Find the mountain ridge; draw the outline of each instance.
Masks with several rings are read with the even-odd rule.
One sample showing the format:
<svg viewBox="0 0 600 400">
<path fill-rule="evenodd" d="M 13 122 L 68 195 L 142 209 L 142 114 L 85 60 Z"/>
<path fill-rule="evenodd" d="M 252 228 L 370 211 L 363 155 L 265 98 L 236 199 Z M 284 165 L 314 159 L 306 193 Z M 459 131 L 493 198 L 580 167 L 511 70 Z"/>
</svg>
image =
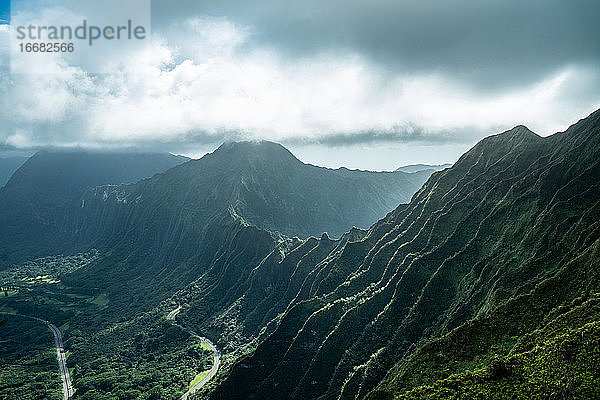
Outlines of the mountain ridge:
<svg viewBox="0 0 600 400">
<path fill-rule="evenodd" d="M 341 235 L 355 226 L 365 228 L 412 195 L 430 175 L 429 171 L 412 174 L 333 170 L 302 163 L 280 144 L 264 142 L 227 143 L 200 159 L 185 162 L 134 183 L 120 184 L 119 167 L 114 162 L 106 163 L 107 180 L 97 165 L 85 164 L 91 155 L 71 151 L 66 158 L 82 160 L 79 168 L 73 169 L 63 154 L 42 153 L 32 159 L 0 193 L 0 203 L 6 205 L 4 218 L 11 223 L 0 229 L 9 232 L 0 243 L 0 255 L 6 260 L 16 260 L 36 253 L 40 255 L 85 252 L 95 247 L 103 254 L 89 266 L 64 278 L 72 286 L 88 292 L 101 288 L 112 297 L 113 304 L 122 307 L 120 317 L 152 306 L 206 272 L 214 280 L 238 280 L 247 275 L 248 261 L 263 258 L 281 241 L 283 236 L 320 237 L 326 231 L 332 238 Z M 50 156 L 59 167 L 37 168 L 38 174 L 24 172 L 34 170 L 31 166 L 45 162 Z M 14 211 L 29 207 L 38 212 L 23 211 L 18 219 Z M 237 277 L 224 272 L 220 268 L 236 271 Z M 251 244 L 245 243 L 253 234 L 256 240 Z M 33 203 L 22 198 L 41 198 Z M 140 299 L 131 303 L 130 296 Z M 236 261 L 245 257 L 247 262 Z"/>
<path fill-rule="evenodd" d="M 358 171 L 343 169 L 335 170 L 303 163 L 281 145 L 270 141 L 227 143 L 200 159 L 191 161 L 161 175 L 152 182 L 140 183 L 138 187 L 111 187 L 112 191 L 116 190 L 140 200 L 138 192 L 145 186 L 153 190 L 159 185 L 174 185 L 162 189 L 165 195 L 194 191 L 194 197 L 178 200 L 188 202 L 188 207 L 196 207 L 194 203 L 227 205 L 223 209 L 232 207 L 233 213 L 258 226 L 293 236 L 319 236 L 324 232 L 337 237 L 354 226 L 366 228 L 398 204 L 407 201 L 429 175 L 429 171 L 413 174 L 382 172 Z M 355 191 L 356 200 L 352 200 L 348 211 L 335 205 L 351 191 Z M 312 206 L 306 200 L 301 206 L 303 210 L 311 210 L 316 216 L 299 214 L 298 206 L 304 198 L 312 200 Z M 208 195 L 204 188 L 208 189 L 211 181 L 219 182 L 219 189 Z M 294 214 L 293 220 L 287 220 L 282 216 Z M 334 216 L 322 202 L 336 211 Z"/>
<path fill-rule="evenodd" d="M 31 157 L 15 171 L 5 186 L 0 189 L 0 260 L 7 264 L 46 255 L 52 248 L 63 244 L 64 216 L 74 204 L 81 204 L 80 197 L 88 187 L 106 183 L 134 182 L 138 180 L 155 174 L 187 160 L 185 157 L 159 153 L 113 153 L 73 150 L 61 150 L 47 149 L 42 150 Z M 34 249 L 44 243 L 44 249 Z M 74 250 L 71 246 L 64 251 Z"/>
<path fill-rule="evenodd" d="M 228 398 L 262 398 L 268 393 L 273 398 L 362 398 L 375 388 L 389 370 L 422 341 L 458 327 L 509 299 L 531 290 L 555 269 L 566 271 L 565 263 L 597 240 L 597 223 L 592 217 L 598 208 L 600 166 L 593 155 L 600 146 L 596 137 L 586 132 L 600 129 L 593 115 L 569 128 L 568 133 L 542 138 L 521 126 L 484 139 L 462 156 L 452 168 L 434 173 L 408 205 L 399 207 L 373 226 L 361 242 L 347 244 L 323 261 L 330 273 L 304 302 L 293 304 L 279 320 L 270 334 L 259 343 L 254 351 L 239 359 L 225 379 L 210 396 L 215 399 Z M 569 301 L 570 293 L 566 294 L 555 301 Z M 577 138 L 587 137 L 585 150 Z M 593 236 L 582 241 L 588 230 Z M 594 285 L 588 276 L 586 285 Z"/>
<path fill-rule="evenodd" d="M 27 157 L 15 156 L 10 157 L 0 157 L 0 188 L 4 186 L 8 181 L 12 175 L 27 159 Z"/>
</svg>

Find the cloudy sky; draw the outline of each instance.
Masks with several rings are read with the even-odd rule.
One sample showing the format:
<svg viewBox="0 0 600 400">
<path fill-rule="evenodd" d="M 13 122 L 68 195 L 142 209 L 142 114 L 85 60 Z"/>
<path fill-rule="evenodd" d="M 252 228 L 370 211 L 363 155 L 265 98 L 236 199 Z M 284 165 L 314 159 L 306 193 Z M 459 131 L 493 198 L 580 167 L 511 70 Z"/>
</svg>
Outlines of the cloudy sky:
<svg viewBox="0 0 600 400">
<path fill-rule="evenodd" d="M 488 1 L 308 0 L 211 0 L 152 0 L 151 39 L 110 58 L 98 53 L 92 63 L 58 60 L 45 74 L 10 73 L 10 30 L 6 22 L 10 3 L 0 0 L 0 154 L 30 151 L 46 146 L 158 150 L 200 156 L 225 140 L 266 139 L 282 142 L 304 161 L 335 167 L 342 165 L 368 169 L 392 169 L 404 164 L 453 162 L 479 139 L 523 123 L 543 137 L 561 130 L 600 107 L 600 2 L 596 0 L 492 0 Z M 78 20 L 62 0 L 39 0 L 38 20 Z"/>
</svg>

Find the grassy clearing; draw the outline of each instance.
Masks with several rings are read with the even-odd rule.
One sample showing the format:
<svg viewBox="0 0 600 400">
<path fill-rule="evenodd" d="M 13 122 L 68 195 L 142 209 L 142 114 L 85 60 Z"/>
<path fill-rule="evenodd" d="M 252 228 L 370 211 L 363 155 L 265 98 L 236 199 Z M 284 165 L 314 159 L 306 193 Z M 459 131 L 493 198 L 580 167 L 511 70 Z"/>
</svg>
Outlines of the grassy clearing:
<svg viewBox="0 0 600 400">
<path fill-rule="evenodd" d="M 39 275 L 35 277 L 27 277 L 20 279 L 24 282 L 30 285 L 47 283 L 45 284 L 53 284 L 60 283 L 60 280 L 56 279 L 54 279 L 48 275 Z"/>
<path fill-rule="evenodd" d="M 189 386 L 188 389 L 189 390 L 191 389 L 201 381 L 209 374 L 210 370 L 206 370 L 196 375 L 194 379 L 191 381 Z"/>
<path fill-rule="evenodd" d="M 106 293 L 102 293 L 92 300 L 91 303 L 95 304 L 99 306 L 104 307 L 108 305 L 109 301 Z"/>
<path fill-rule="evenodd" d="M 203 349 L 207 350 L 212 351 L 212 349 L 205 341 L 201 340 L 201 345 Z"/>
</svg>

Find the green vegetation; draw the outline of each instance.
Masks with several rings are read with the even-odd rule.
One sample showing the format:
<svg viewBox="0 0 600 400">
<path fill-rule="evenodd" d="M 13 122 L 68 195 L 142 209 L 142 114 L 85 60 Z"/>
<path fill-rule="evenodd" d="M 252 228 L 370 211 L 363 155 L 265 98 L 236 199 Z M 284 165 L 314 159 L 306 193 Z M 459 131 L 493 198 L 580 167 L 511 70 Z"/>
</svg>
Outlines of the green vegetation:
<svg viewBox="0 0 600 400">
<path fill-rule="evenodd" d="M 399 206 L 367 231 L 353 229 L 334 241 L 328 236 L 289 239 L 276 232 L 303 236 L 351 221 L 357 209 L 382 210 L 390 197 L 381 194 L 403 179 L 387 176 L 371 181 L 368 173 L 353 174 L 342 169 L 333 171 L 305 165 L 275 144 L 230 144 L 204 157 L 132 185 L 104 186 L 77 191 L 82 196 L 54 211 L 63 236 L 35 252 L 97 247 L 99 252 L 81 259 L 57 257 L 60 273 L 37 264 L 29 274 L 22 265 L 8 270 L 1 282 L 12 292 L 0 298 L 0 306 L 48 319 L 62 328 L 77 399 L 175 399 L 185 392 L 192 377 L 197 381 L 212 366 L 212 354 L 206 345 L 164 319 L 168 312 L 182 304 L 177 322 L 211 339 L 224 353 L 221 371 L 197 397 L 219 399 L 414 398 L 473 397 L 561 398 L 597 396 L 600 271 L 600 165 L 596 157 L 600 149 L 600 111 L 561 134 L 543 139 L 522 127 L 482 140 L 451 168 L 434 174 L 408 204 Z M 55 228 L 50 222 L 42 230 Z"/>
<path fill-rule="evenodd" d="M 201 345 L 203 349 L 207 350 L 212 352 L 212 351 L 211 347 L 206 343 L 207 342 L 201 341 Z"/>
<path fill-rule="evenodd" d="M 109 303 L 106 293 L 86 293 L 66 286 L 53 284 L 51 276 L 64 277 L 88 262 L 81 262 L 85 255 L 71 257 L 51 257 L 53 267 L 60 265 L 62 274 L 57 273 L 40 260 L 10 269 L 5 275 L 13 283 L 16 276 L 18 281 L 29 282 L 12 296 L 0 298 L 0 311 L 22 313 L 48 319 L 59 325 L 64 337 L 68 363 L 77 397 L 85 399 L 142 399 L 151 398 L 174 399 L 183 395 L 190 377 L 212 367 L 212 350 L 203 342 L 165 321 L 161 311 L 149 312 L 140 317 L 102 329 L 109 324 L 105 311 Z M 24 320 L 21 325 L 31 325 L 32 334 L 20 336 L 18 352 L 13 345 L 0 347 L 0 355 L 3 361 L 5 387 L 0 386 L 0 394 L 18 388 L 18 393 L 24 393 L 22 398 L 53 397 L 49 389 L 40 390 L 42 386 L 53 389 L 58 384 L 58 395 L 62 390 L 52 335 L 45 325 Z M 1 328 L 3 341 L 6 333 L 16 337 L 23 328 L 18 324 L 20 317 L 12 317 Z M 40 337 L 48 339 L 39 342 Z"/>
<path fill-rule="evenodd" d="M 187 382 L 200 371 L 208 370 L 212 365 L 212 351 L 203 350 L 201 342 L 180 328 L 164 321 L 159 313 L 151 313 L 144 316 L 100 332 L 89 339 L 79 336 L 72 336 L 68 341 L 72 352 L 68 362 L 74 366 L 72 378 L 79 395 L 84 399 L 100 399 L 114 397 L 121 399 L 143 399 L 146 394 L 154 393 L 162 399 L 177 399 L 187 390 Z"/>
<path fill-rule="evenodd" d="M 190 383 L 188 390 L 191 389 L 200 382 L 210 373 L 210 369 L 207 370 L 197 374 L 194 378 Z"/>
<path fill-rule="evenodd" d="M 54 337 L 46 325 L 39 322 L 20 317 L 7 315 L 0 315 L 0 319 L 8 321 L 0 327 L 0 399 L 19 399 L 30 400 L 43 398 L 58 400 L 62 399 L 62 388 L 54 344 Z"/>
<path fill-rule="evenodd" d="M 22 292 L 27 293 L 32 291 L 35 286 L 60 283 L 60 276 L 71 273 L 79 269 L 84 267 L 95 260 L 98 255 L 98 251 L 94 249 L 86 253 L 82 253 L 74 256 L 51 256 L 37 259 L 11 268 L 0 272 L 0 297 L 3 291 L 5 297 L 11 296 Z"/>
<path fill-rule="evenodd" d="M 597 367 L 600 363 L 600 321 L 588 323 L 574 330 L 569 326 L 560 326 L 565 332 L 560 334 L 556 332 L 538 343 L 529 351 L 513 353 L 504 357 L 494 357 L 483 369 L 456 375 L 438 381 L 431 386 L 417 388 L 395 397 L 397 399 L 427 399 L 474 398 L 501 399 L 509 398 L 516 399 L 545 399 L 550 398 L 573 399 L 591 399 L 600 397 L 600 372 Z"/>
<path fill-rule="evenodd" d="M 109 302 L 108 297 L 106 293 L 102 293 L 96 297 L 91 301 L 92 303 L 102 307 L 107 306 Z"/>
<path fill-rule="evenodd" d="M 511 391 L 542 398 L 549 392 L 545 389 L 533 390 L 547 373 L 569 367 L 574 373 L 566 378 L 547 379 L 550 393 L 570 379 L 583 384 L 586 391 L 598 383 L 589 366 L 596 364 L 596 356 L 588 351 L 594 343 L 575 350 L 576 358 L 549 362 L 558 356 L 550 336 L 547 349 L 529 356 L 518 348 L 526 337 L 550 323 L 544 318 L 574 309 L 578 298 L 588 299 L 599 289 L 600 207 L 600 168 L 595 153 L 600 150 L 600 111 L 561 134 L 543 139 L 522 127 L 483 140 L 447 170 L 434 174 L 408 206 L 401 206 L 371 228 L 364 240 L 336 244 L 334 250 L 304 270 L 296 261 L 288 271 L 284 258 L 302 259 L 311 256 L 314 246 L 301 245 L 273 265 L 266 259 L 253 273 L 257 278 L 227 315 L 248 315 L 248 311 L 283 302 L 288 304 L 268 322 L 252 352 L 233 364 L 224 380 L 211 394 L 211 398 L 250 399 L 364 398 L 394 398 L 416 388 L 451 378 L 450 386 L 462 377 L 501 371 L 497 363 L 525 360 L 532 368 L 514 372 L 533 383 Z M 472 392 L 485 399 L 485 390 L 481 387 L 467 393 L 467 385 L 453 391 L 456 397 Z M 289 284 L 300 274 L 298 285 Z M 587 392 L 569 392 L 582 396 Z M 579 329 L 570 321 L 568 327 Z"/>
</svg>

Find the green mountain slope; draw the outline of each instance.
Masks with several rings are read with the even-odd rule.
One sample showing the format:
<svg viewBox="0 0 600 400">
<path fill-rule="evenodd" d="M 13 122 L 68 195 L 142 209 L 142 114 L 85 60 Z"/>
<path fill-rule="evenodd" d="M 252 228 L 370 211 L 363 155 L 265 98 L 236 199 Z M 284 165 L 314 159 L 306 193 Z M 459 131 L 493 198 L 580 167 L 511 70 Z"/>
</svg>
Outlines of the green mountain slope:
<svg viewBox="0 0 600 400">
<path fill-rule="evenodd" d="M 307 237 L 311 235 L 319 236 L 324 232 L 337 237 L 355 226 L 367 228 L 400 203 L 407 203 L 432 172 L 424 171 L 416 173 L 358 171 L 342 168 L 333 170 L 302 163 L 280 144 L 264 142 L 249 142 L 226 143 L 213 152 L 198 160 L 194 160 L 154 179 L 132 187 L 98 188 L 95 195 L 121 197 L 130 202 L 134 200 L 143 207 L 154 198 L 167 203 L 177 202 L 200 215 L 216 210 L 227 211 L 249 223 L 271 231 L 275 231 L 291 236 Z"/>
<path fill-rule="evenodd" d="M 227 144 L 208 155 L 133 184 L 78 187 L 52 205 L 52 199 L 43 203 L 57 218 L 35 226 L 48 226 L 46 246 L 39 251 L 98 248 L 87 262 L 55 277 L 61 282 L 48 293 L 8 297 L 7 306 L 16 309 L 26 304 L 28 312 L 48 314 L 66 326 L 65 339 L 78 397 L 98 399 L 125 392 L 132 398 L 143 398 L 145 390 L 175 399 L 186 387 L 185 379 L 208 366 L 196 344 L 168 327 L 161 318 L 177 306 L 183 306 L 177 321 L 210 338 L 224 353 L 221 371 L 196 398 L 229 399 L 335 399 L 462 396 L 485 397 L 491 393 L 544 398 L 560 389 L 563 397 L 596 394 L 596 336 L 600 231 L 600 161 L 600 110 L 560 134 L 543 139 L 522 126 L 482 140 L 450 168 L 434 173 L 407 204 L 402 204 L 366 230 L 360 230 L 387 212 L 386 206 L 405 195 L 406 188 L 429 175 L 333 170 L 303 164 L 281 146 L 268 142 Z M 70 297 L 83 305 L 78 309 L 61 305 Z M 165 376 L 152 375 L 158 369 L 167 371 Z"/>
<path fill-rule="evenodd" d="M 104 184 L 131 183 L 164 171 L 187 160 L 187 158 L 168 154 L 106 153 L 74 151 L 43 150 L 37 153 L 16 170 L 6 185 L 0 189 L 0 269 L 15 262 L 52 254 L 62 247 L 59 251 L 69 251 L 73 246 L 66 247 L 62 233 L 68 229 L 64 224 L 65 218 L 75 205 L 80 205 L 80 199 L 86 188 Z"/>
<path fill-rule="evenodd" d="M 363 398 L 385 378 L 391 382 L 398 381 L 387 372 L 403 362 L 430 338 L 439 337 L 497 310 L 502 306 L 543 287 L 542 283 L 562 276 L 564 284 L 533 307 L 515 306 L 513 322 L 529 321 L 526 329 L 512 331 L 497 320 L 488 333 L 501 335 L 504 348 L 510 349 L 510 337 L 531 332 L 549 311 L 597 288 L 596 265 L 581 255 L 594 253 L 600 233 L 598 222 L 600 165 L 596 155 L 600 149 L 600 111 L 561 133 L 543 139 L 522 126 L 482 140 L 451 168 L 434 174 L 408 205 L 401 206 L 373 226 L 362 240 L 343 243 L 319 262 L 307 273 L 290 306 L 274 321 L 269 334 L 260 340 L 255 350 L 240 359 L 212 394 L 212 398 L 298 398 Z M 392 391 L 404 390 L 420 380 L 426 383 L 441 376 L 418 377 Z M 485 348 L 473 351 L 473 358 L 485 356 Z M 449 375 L 453 369 L 432 367 L 433 371 L 446 370 Z"/>
<path fill-rule="evenodd" d="M 209 286 L 217 302 L 229 298 L 225 293 L 248 277 L 252 270 L 281 240 L 278 232 L 303 236 L 327 232 L 340 233 L 354 226 L 367 226 L 391 210 L 398 202 L 407 201 L 432 171 L 409 174 L 400 172 L 380 173 L 342 169 L 332 170 L 302 163 L 281 145 L 269 142 L 226 143 L 215 151 L 198 160 L 193 160 L 154 177 L 131 185 L 108 185 L 88 189 L 69 214 L 64 225 L 70 227 L 64 241 L 71 241 L 106 250 L 106 256 L 93 266 L 69 276 L 71 284 L 80 287 L 101 287 L 114 294 L 114 301 L 132 310 L 152 306 L 203 275 L 203 285 Z M 213 301 L 206 300 L 210 307 L 214 307 Z"/>
<path fill-rule="evenodd" d="M 598 331 L 600 317 L 597 294 L 585 301 L 581 297 L 561 310 L 556 309 L 534 330 L 521 336 L 515 336 L 510 346 L 495 348 L 488 357 L 482 357 L 466 366 L 451 365 L 457 361 L 465 361 L 464 356 L 473 357 L 468 350 L 456 352 L 456 345 L 450 345 L 451 339 L 463 343 L 467 340 L 481 338 L 481 332 L 486 329 L 478 320 L 469 329 L 465 328 L 424 346 L 409 362 L 392 370 L 388 376 L 367 398 L 374 399 L 411 398 L 428 399 L 455 398 L 557 398 L 565 399 L 580 398 L 597 398 L 600 393 L 598 365 L 600 361 L 600 353 L 598 349 Z M 432 381 L 430 385 L 424 385 L 423 378 L 430 381 L 435 374 L 439 379 Z M 489 337 L 494 337 L 493 331 L 487 330 Z M 442 354 L 447 361 L 440 364 Z M 454 374 L 448 376 L 449 370 L 455 370 Z M 418 362 L 427 363 L 417 367 Z M 466 334 L 462 339 L 458 334 Z M 474 334 L 475 329 L 482 330 Z M 499 342 L 492 342 L 495 347 Z M 469 344 L 466 349 L 474 347 Z M 431 352 L 435 348 L 438 353 Z M 407 378 L 414 380 L 406 382 Z"/>
<path fill-rule="evenodd" d="M 82 267 L 56 277 L 68 294 L 100 304 L 100 308 L 86 307 L 86 312 L 48 304 L 34 305 L 24 296 L 13 298 L 9 304 L 17 310 L 27 306 L 34 314 L 42 312 L 57 321 L 68 321 L 69 329 L 65 334 L 67 348 L 72 350 L 73 380 L 81 395 L 99 399 L 101 390 L 117 390 L 116 383 L 124 375 L 146 376 L 159 366 L 183 374 L 195 365 L 185 351 L 178 348 L 167 368 L 160 346 L 151 344 L 163 339 L 177 347 L 172 335 L 160 335 L 165 327 L 157 322 L 175 303 L 167 298 L 173 295 L 185 305 L 183 322 L 212 337 L 235 303 L 251 284 L 261 286 L 260 280 L 274 277 L 266 267 L 279 259 L 277 254 L 291 251 L 304 241 L 284 238 L 279 232 L 304 236 L 325 231 L 341 233 L 355 225 L 367 226 L 410 197 L 427 178 L 431 171 L 409 174 L 400 172 L 388 173 L 327 169 L 301 163 L 282 146 L 268 142 L 252 143 L 228 143 L 199 160 L 193 160 L 134 184 L 89 186 L 89 178 L 81 179 L 64 171 L 59 177 L 51 176 L 43 191 L 49 197 L 43 204 L 55 218 L 40 224 L 48 230 L 33 231 L 44 245 L 40 252 L 98 249 L 97 257 Z M 229 334 L 231 349 L 238 343 L 244 344 L 267 322 L 257 309 Z M 326 243 L 314 258 L 323 257 L 331 251 L 336 242 L 310 238 L 307 243 Z M 289 304 L 291 291 L 279 299 L 279 307 L 268 311 L 272 317 Z M 167 389 L 166 378 L 159 380 L 166 393 L 178 393 L 183 382 Z M 119 394 L 126 387 L 132 390 L 136 378 L 118 388 Z M 136 329 L 145 332 L 140 342 L 133 339 Z M 23 187 L 23 183 L 17 173 L 13 179 Z M 118 372 L 119 377 L 105 373 L 107 369 Z M 185 318 L 206 324 L 188 324 Z M 53 297 L 64 298 L 65 294 L 51 293 Z M 252 296 L 247 304 L 252 305 L 257 298 Z M 12 189 L 11 194 L 28 191 Z M 352 236 L 363 234 L 356 228 Z M 100 358 L 106 367 L 98 368 Z"/>
</svg>

